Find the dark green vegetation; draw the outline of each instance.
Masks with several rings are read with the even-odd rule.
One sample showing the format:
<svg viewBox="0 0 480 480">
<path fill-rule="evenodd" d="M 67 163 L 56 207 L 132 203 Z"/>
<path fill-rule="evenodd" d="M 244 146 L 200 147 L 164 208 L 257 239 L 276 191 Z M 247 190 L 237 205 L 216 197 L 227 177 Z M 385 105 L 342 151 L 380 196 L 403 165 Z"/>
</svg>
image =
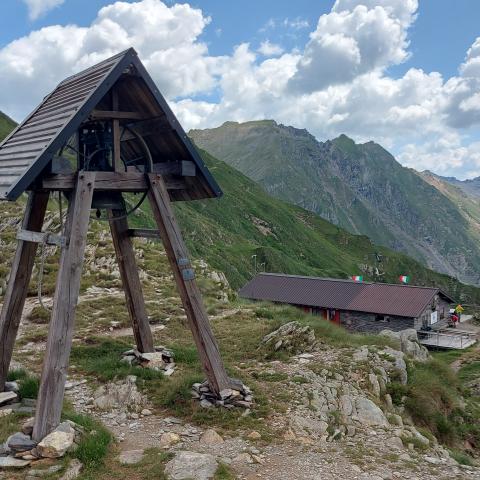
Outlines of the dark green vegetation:
<svg viewBox="0 0 480 480">
<path fill-rule="evenodd" d="M 425 363 L 409 364 L 408 384 L 392 383 L 387 386 L 395 405 L 404 405 L 407 413 L 411 416 L 416 425 L 424 427 L 426 436 L 433 434 L 442 443 L 454 449 L 452 455 L 461 463 L 468 463 L 472 459 L 455 449 L 460 445 L 477 445 L 480 440 L 480 427 L 478 421 L 480 413 L 480 405 L 478 401 L 478 394 L 471 391 L 468 387 L 468 375 L 461 371 L 465 368 L 468 372 L 468 366 L 462 367 L 458 375 L 450 366 L 451 362 L 463 356 L 479 356 L 474 350 L 470 352 L 440 352 L 431 360 Z M 478 358 L 475 366 L 476 372 L 472 378 L 478 379 L 479 370 Z M 407 443 L 412 439 L 405 439 Z"/>
<path fill-rule="evenodd" d="M 26 370 L 22 369 L 18 369 L 9 371 L 7 378 L 8 381 L 17 381 L 19 385 L 19 392 L 20 398 L 28 398 L 33 399 L 37 398 L 39 387 L 39 379 L 37 376 L 29 374 Z"/>
<path fill-rule="evenodd" d="M 9 117 L 2 112 L 0 110 L 0 141 L 10 133 L 16 125 L 16 123 Z"/>
<path fill-rule="evenodd" d="M 404 252 L 434 269 L 455 275 L 469 283 L 480 284 L 480 248 L 467 220 L 454 202 L 423 180 L 412 170 L 403 167 L 381 146 L 372 142 L 357 144 L 344 135 L 331 141 L 319 142 L 305 130 L 288 127 L 267 120 L 242 123 L 228 122 L 215 129 L 190 131 L 190 134 L 198 146 L 231 165 L 262 185 L 268 193 L 314 212 L 353 233 L 366 235 L 376 243 Z"/>
</svg>

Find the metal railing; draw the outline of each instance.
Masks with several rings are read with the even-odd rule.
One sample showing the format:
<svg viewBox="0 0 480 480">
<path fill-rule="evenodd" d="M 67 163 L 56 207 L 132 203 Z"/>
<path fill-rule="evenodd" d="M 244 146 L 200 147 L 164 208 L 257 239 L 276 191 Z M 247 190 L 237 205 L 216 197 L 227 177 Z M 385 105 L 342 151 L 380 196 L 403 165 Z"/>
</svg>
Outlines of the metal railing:
<svg viewBox="0 0 480 480">
<path fill-rule="evenodd" d="M 420 343 L 427 346 L 434 346 L 442 348 L 464 349 L 475 343 L 477 335 L 476 333 L 464 331 L 447 331 L 433 330 L 431 331 L 419 331 L 417 332 Z"/>
</svg>

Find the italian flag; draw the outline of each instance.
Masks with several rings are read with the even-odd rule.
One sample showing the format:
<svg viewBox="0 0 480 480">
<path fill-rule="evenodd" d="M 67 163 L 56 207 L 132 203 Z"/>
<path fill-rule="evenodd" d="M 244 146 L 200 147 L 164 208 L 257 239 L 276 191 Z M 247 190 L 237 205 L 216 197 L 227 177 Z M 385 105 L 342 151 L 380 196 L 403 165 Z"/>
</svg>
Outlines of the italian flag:
<svg viewBox="0 0 480 480">
<path fill-rule="evenodd" d="M 363 280 L 363 276 L 353 276 L 351 277 L 353 281 L 358 282 L 362 282 Z"/>
<path fill-rule="evenodd" d="M 400 282 L 405 284 L 409 283 L 410 279 L 410 277 L 405 275 L 401 275 L 399 278 Z"/>
</svg>

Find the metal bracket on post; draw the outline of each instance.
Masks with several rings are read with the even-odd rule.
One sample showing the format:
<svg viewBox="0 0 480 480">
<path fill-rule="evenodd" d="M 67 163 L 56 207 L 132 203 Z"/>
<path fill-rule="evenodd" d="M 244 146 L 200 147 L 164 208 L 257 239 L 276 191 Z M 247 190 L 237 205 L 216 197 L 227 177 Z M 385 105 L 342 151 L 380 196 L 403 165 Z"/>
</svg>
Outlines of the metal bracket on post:
<svg viewBox="0 0 480 480">
<path fill-rule="evenodd" d="M 190 269 L 184 269 L 180 272 L 182 272 L 182 276 L 185 281 L 192 280 L 195 278 L 195 274 L 193 269 L 189 268 Z"/>
</svg>

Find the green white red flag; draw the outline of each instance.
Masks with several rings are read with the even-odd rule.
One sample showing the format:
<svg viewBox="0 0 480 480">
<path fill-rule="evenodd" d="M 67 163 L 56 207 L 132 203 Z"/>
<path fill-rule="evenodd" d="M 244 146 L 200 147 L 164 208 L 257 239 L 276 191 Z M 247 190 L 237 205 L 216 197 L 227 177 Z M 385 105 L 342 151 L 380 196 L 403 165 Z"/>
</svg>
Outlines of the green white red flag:
<svg viewBox="0 0 480 480">
<path fill-rule="evenodd" d="M 405 284 L 409 283 L 410 279 L 410 277 L 406 275 L 401 275 L 399 278 L 400 282 Z"/>
<path fill-rule="evenodd" d="M 353 281 L 358 282 L 362 282 L 363 280 L 363 276 L 353 276 L 351 277 Z"/>
</svg>

